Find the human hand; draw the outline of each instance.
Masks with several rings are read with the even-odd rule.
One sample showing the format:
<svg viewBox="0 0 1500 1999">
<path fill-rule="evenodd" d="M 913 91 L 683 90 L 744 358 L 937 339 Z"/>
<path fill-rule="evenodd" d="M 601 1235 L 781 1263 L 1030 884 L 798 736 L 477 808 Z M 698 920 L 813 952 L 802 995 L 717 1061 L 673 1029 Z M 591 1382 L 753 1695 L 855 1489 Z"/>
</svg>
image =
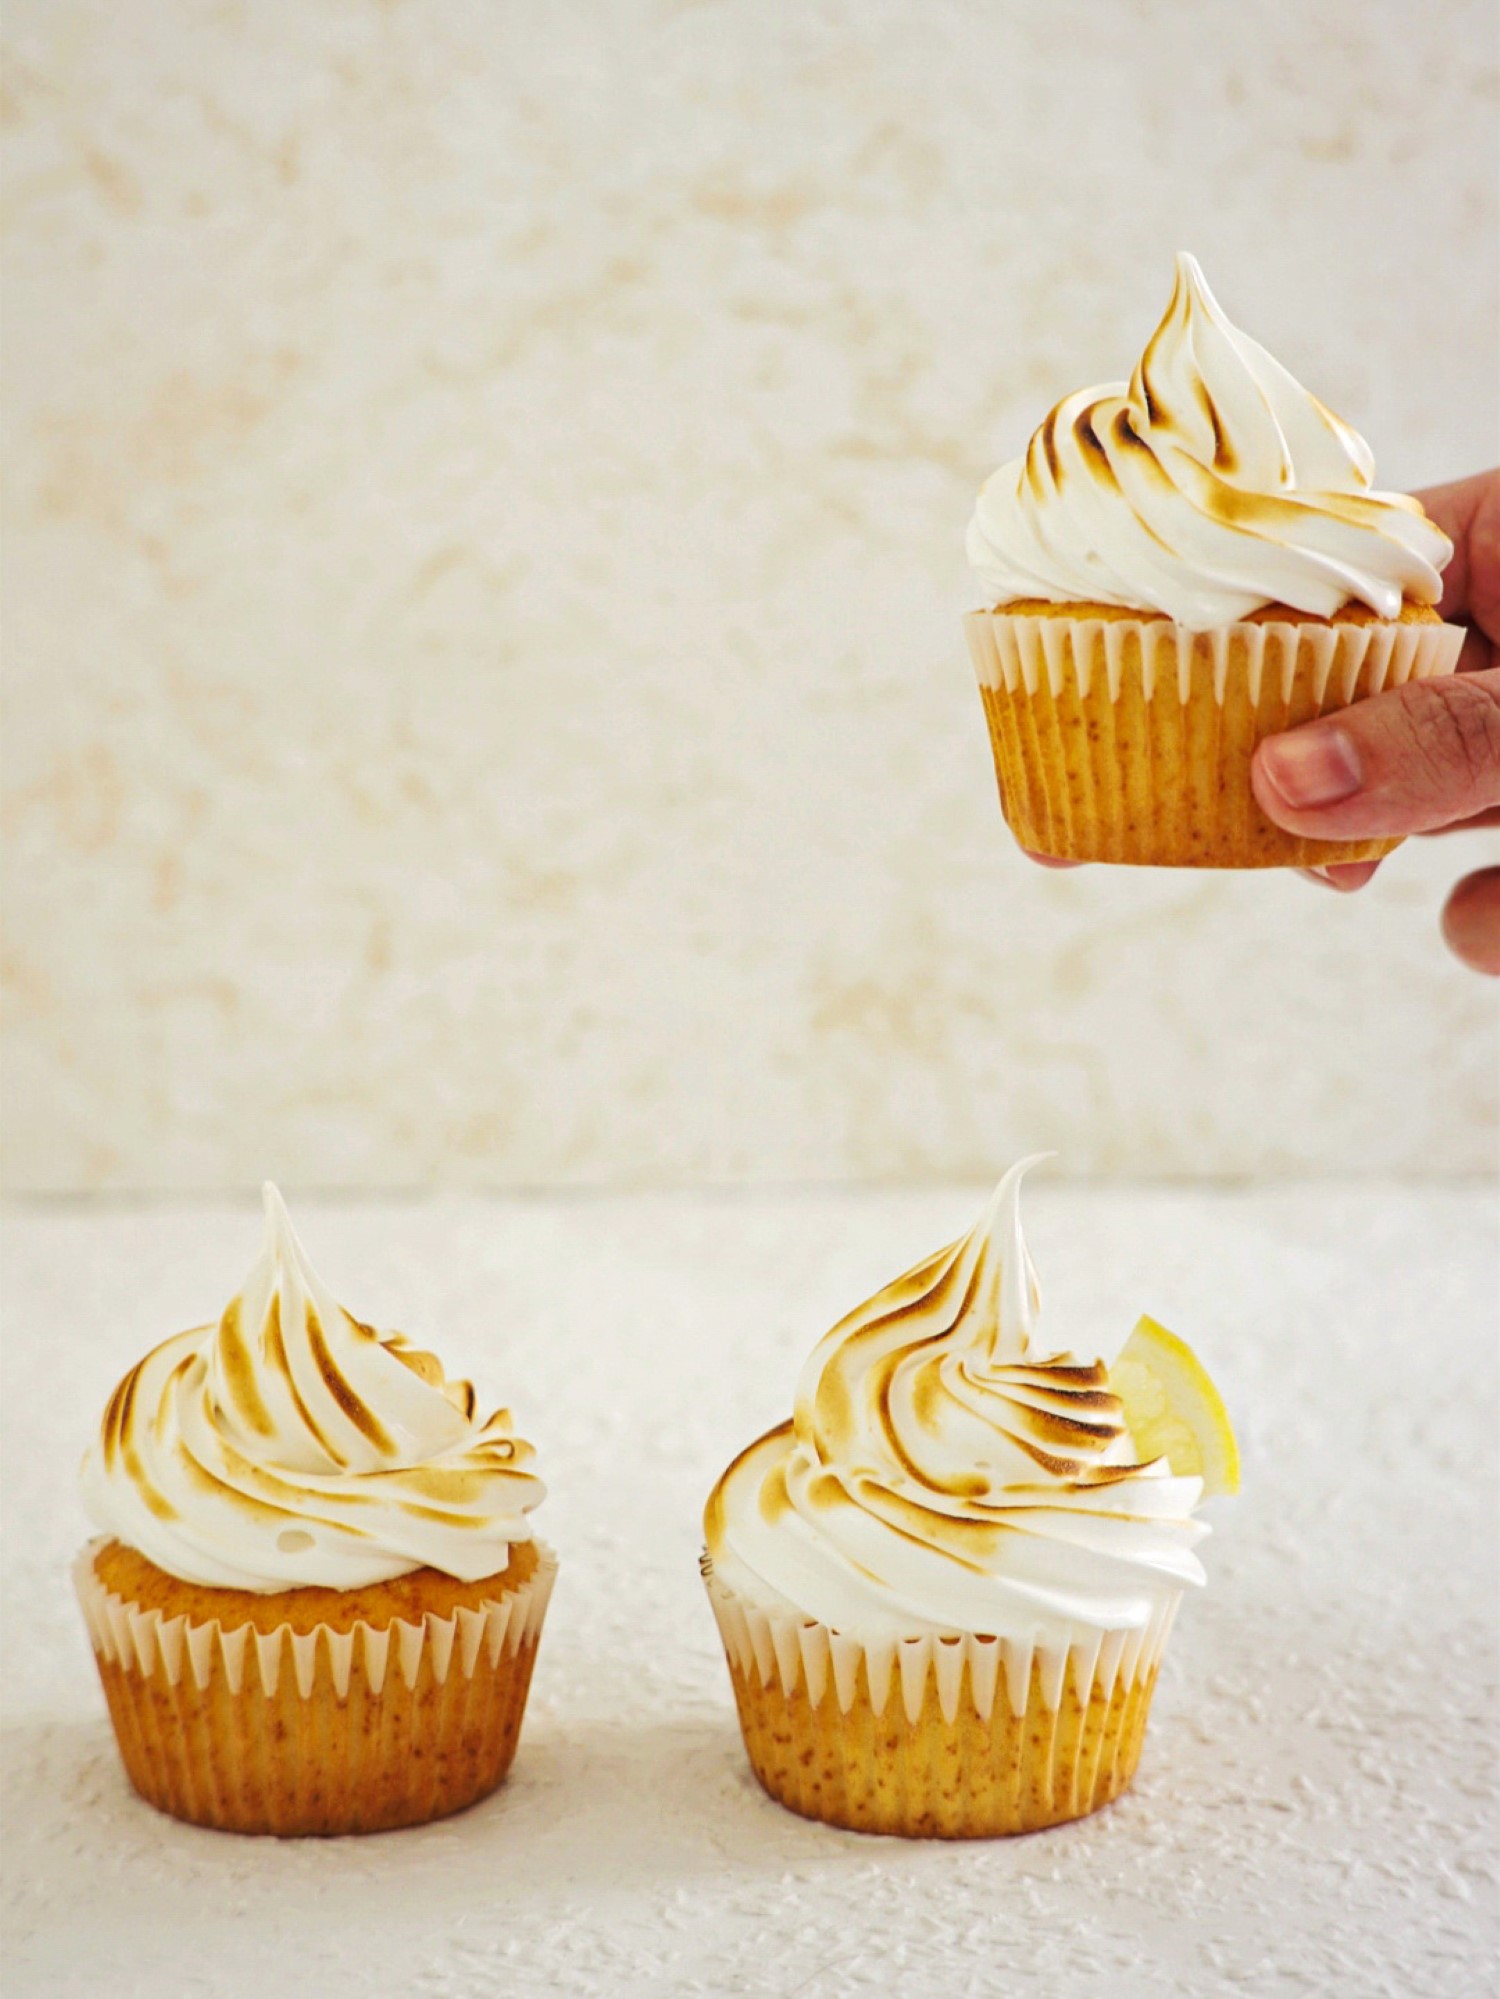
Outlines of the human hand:
<svg viewBox="0 0 1500 1999">
<path fill-rule="evenodd" d="M 1456 544 L 1439 609 L 1446 620 L 1470 624 L 1456 675 L 1409 683 L 1260 743 L 1251 768 L 1255 797 L 1267 816 L 1292 833 L 1323 839 L 1354 839 L 1463 830 L 1500 823 L 1500 469 L 1416 495 Z M 1461 961 L 1478 971 L 1500 976 L 1500 866 L 1467 875 L 1450 894 L 1441 916 L 1444 936 Z M 1343 893 L 1365 886 L 1380 862 L 1364 861 L 1304 871 Z"/>
</svg>

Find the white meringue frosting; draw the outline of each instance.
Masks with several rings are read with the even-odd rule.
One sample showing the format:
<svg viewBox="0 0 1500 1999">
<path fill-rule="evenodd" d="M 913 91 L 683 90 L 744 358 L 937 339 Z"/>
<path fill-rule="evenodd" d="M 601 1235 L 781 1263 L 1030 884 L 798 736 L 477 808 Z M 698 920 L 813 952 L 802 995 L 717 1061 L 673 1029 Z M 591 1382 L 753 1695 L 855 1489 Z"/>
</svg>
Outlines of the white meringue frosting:
<svg viewBox="0 0 1500 1999">
<path fill-rule="evenodd" d="M 1192 1547 L 1209 1529 L 1189 1517 L 1201 1494 L 1200 1478 L 1174 1476 L 1164 1459 L 1139 1464 L 1103 1356 L 1059 1347 L 1038 1332 L 1039 1293 L 1021 1233 L 1018 1194 L 1030 1158 L 1007 1173 L 974 1231 L 893 1282 L 827 1333 L 802 1370 L 793 1420 L 761 1438 L 731 1464 L 709 1499 L 704 1528 L 712 1570 L 730 1587 L 859 1638 L 971 1633 L 1048 1643 L 1079 1629 L 1139 1629 L 1169 1595 L 1205 1579 Z"/>
<path fill-rule="evenodd" d="M 506 1569 L 511 1543 L 533 1538 L 526 1517 L 546 1489 L 527 1468 L 533 1448 L 515 1435 L 505 1409 L 478 1421 L 471 1384 L 446 1378 L 436 1357 L 356 1320 L 334 1301 L 307 1262 L 278 1191 L 266 1184 L 264 1249 L 243 1289 L 216 1322 L 172 1337 L 150 1353 L 118 1384 L 82 1469 L 83 1499 L 94 1524 L 182 1581 L 266 1593 L 308 1585 L 353 1589 L 428 1566 L 463 1580 L 478 1580 Z"/>
<path fill-rule="evenodd" d="M 997 469 L 981 490 L 967 535 L 967 554 L 995 607 L 1028 599 L 1093 602 L 1159 613 L 1192 630 L 1210 630 L 1272 603 L 1326 618 L 1353 600 L 1386 620 L 1398 617 L 1404 598 L 1435 605 L 1452 545 L 1411 497 L 1372 489 L 1373 459 L 1365 440 L 1302 387 L 1267 351 L 1232 325 L 1213 297 L 1194 258 L 1179 254 L 1172 299 L 1129 381 L 1081 390 L 1060 401 L 1034 434 L 1024 455 Z"/>
</svg>

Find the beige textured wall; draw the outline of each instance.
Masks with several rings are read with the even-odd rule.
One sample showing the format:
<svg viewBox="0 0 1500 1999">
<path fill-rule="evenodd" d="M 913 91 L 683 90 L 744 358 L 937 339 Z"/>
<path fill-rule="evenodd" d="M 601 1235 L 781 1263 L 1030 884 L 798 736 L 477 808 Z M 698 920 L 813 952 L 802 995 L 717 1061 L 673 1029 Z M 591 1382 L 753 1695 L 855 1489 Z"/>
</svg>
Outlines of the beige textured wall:
<svg viewBox="0 0 1500 1999">
<path fill-rule="evenodd" d="M 1493 20 L 1488 5 L 741 5 L 189 4 L 189 0 L 10 0 L 5 95 L 6 1148 L 14 1188 L 224 1187 L 276 1172 L 299 1184 L 619 1182 L 987 1173 L 1022 1146 L 1056 1145 L 1073 1172 L 1473 1171 L 1489 1165 L 1495 1109 L 1494 997 L 1440 953 L 1435 907 L 1474 842 L 1410 846 L 1352 903 L 1287 880 L 1034 872 L 1007 845 L 957 618 L 969 599 L 961 540 L 975 486 L 1064 390 L 1126 372 L 1168 292 L 1172 250 L 1195 248 L 1230 312 L 1372 438 L 1386 484 L 1467 471 L 1496 453 Z"/>
</svg>

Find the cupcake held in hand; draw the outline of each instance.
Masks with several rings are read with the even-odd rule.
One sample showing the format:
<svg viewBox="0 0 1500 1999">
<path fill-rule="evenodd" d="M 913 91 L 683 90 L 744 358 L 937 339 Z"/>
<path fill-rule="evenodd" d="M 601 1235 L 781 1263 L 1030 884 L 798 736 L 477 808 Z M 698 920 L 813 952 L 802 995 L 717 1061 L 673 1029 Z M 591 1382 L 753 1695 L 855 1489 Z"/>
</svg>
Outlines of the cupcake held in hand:
<svg viewBox="0 0 1500 1999">
<path fill-rule="evenodd" d="M 309 1267 L 276 1189 L 266 1186 L 264 1253 L 218 1322 L 170 1338 L 123 1377 L 81 1473 L 86 1507 L 104 1536 L 81 1554 L 74 1575 L 122 1757 L 135 1790 L 158 1808 L 190 1822 L 243 1832 L 328 1835 L 416 1824 L 466 1807 L 498 1786 L 513 1759 L 555 1563 L 526 1520 L 545 1492 L 504 1409 L 479 1421 L 472 1386 L 446 1377 L 436 1357 L 357 1321 L 333 1300 Z"/>
<path fill-rule="evenodd" d="M 908 1272 L 833 1328 L 812 1353 L 799 1382 L 794 1416 L 734 1459 L 706 1506 L 704 1576 L 723 1639 L 750 1764 L 769 1795 L 804 1816 L 863 1831 L 959 1838 L 1019 1833 L 1083 1816 L 1118 1796 L 1135 1771 L 1160 1657 L 1183 1590 L 1205 1580 L 1194 1547 L 1209 1529 L 1191 1516 L 1204 1490 L 1233 1490 L 1238 1466 L 1222 1404 L 1185 1346 L 1144 1320 L 1113 1365 L 1143 1411 L 1140 1436 L 1096 1342 L 1062 1347 L 1039 1331 L 1037 1285 L 1020 1234 L 1018 1191 L 1028 1160 L 1006 1174 L 974 1232 Z"/>
<path fill-rule="evenodd" d="M 981 685 L 1005 816 L 1023 848 L 1055 858 L 1206 867 L 1317 865 L 1380 857 L 1398 842 L 1300 839 L 1272 825 L 1251 794 L 1250 763 L 1259 740 L 1409 680 L 1453 671 L 1464 635 L 1435 612 L 1451 544 L 1411 497 L 1373 490 L 1373 461 L 1366 443 L 1224 317 L 1191 256 L 1179 255 L 1172 300 L 1129 382 L 1075 392 L 1049 413 L 1022 457 L 1000 468 L 982 488 L 968 533 L 967 550 L 993 608 L 969 614 L 965 631 Z"/>
</svg>

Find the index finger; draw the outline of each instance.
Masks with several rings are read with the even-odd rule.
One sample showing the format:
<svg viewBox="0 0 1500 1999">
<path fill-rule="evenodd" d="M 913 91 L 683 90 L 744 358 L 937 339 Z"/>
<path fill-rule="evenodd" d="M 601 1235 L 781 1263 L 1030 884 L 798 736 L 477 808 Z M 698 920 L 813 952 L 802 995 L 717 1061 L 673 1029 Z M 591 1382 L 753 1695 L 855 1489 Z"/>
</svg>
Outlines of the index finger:
<svg viewBox="0 0 1500 1999">
<path fill-rule="evenodd" d="M 1454 555 L 1444 574 L 1444 592 L 1438 609 L 1445 619 L 1469 619 L 1493 642 L 1500 642 L 1500 468 L 1422 491 L 1415 495 L 1433 521 L 1454 541 Z"/>
</svg>

